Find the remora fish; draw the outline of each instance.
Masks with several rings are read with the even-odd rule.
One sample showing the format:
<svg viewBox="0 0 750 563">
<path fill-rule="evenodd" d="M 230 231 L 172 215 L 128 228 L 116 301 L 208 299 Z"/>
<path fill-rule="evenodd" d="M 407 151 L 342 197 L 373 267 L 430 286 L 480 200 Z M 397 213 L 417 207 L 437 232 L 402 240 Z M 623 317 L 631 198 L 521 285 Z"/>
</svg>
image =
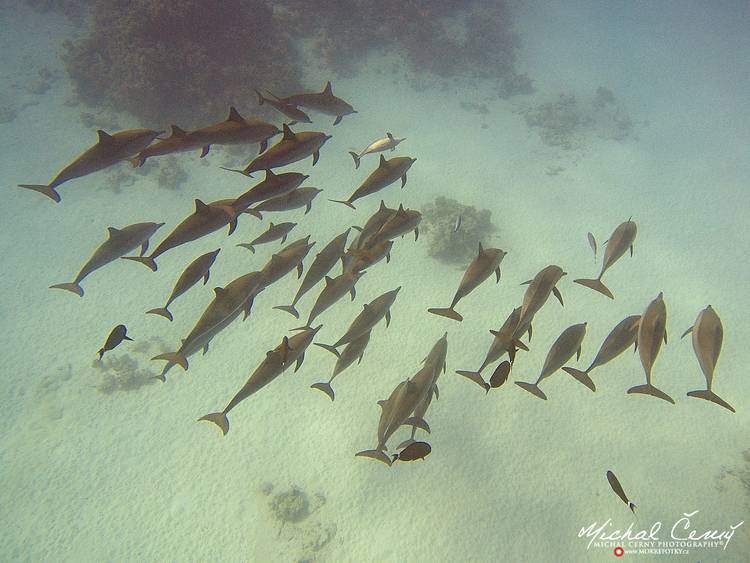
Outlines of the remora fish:
<svg viewBox="0 0 750 563">
<path fill-rule="evenodd" d="M 606 475 L 609 483 L 612 489 L 625 504 L 630 508 L 631 512 L 635 512 L 636 505 L 629 500 L 617 478 L 611 470 L 608 470 Z"/>
<path fill-rule="evenodd" d="M 163 132 L 146 129 L 134 129 L 119 132 L 111 135 L 102 130 L 97 130 L 98 142 L 88 149 L 69 164 L 47 185 L 19 184 L 19 187 L 33 190 L 43 194 L 59 203 L 61 199 L 56 188 L 65 182 L 99 171 L 128 158 L 139 152 L 149 145 L 155 138 Z"/>
<path fill-rule="evenodd" d="M 323 392 L 333 401 L 335 398 L 335 394 L 331 384 L 334 378 L 349 367 L 356 360 L 358 364 L 361 362 L 364 352 L 370 340 L 371 330 L 367 332 L 347 344 L 340 354 L 336 348 L 325 344 L 315 343 L 316 345 L 325 349 L 334 354 L 337 358 L 332 374 L 327 382 L 321 382 L 311 385 L 311 388 L 317 389 Z"/>
<path fill-rule="evenodd" d="M 49 287 L 70 291 L 82 297 L 85 292 L 80 284 L 82 280 L 94 271 L 141 246 L 141 255 L 147 251 L 150 237 L 165 223 L 138 223 L 121 229 L 108 228 L 109 235 L 107 240 L 97 248 L 95 252 L 83 266 L 73 282 L 53 285 Z"/>
<path fill-rule="evenodd" d="M 631 219 L 620 224 L 612 234 L 606 243 L 602 267 L 600 273 L 596 279 L 576 279 L 574 282 L 585 286 L 595 290 L 612 299 L 614 299 L 613 293 L 600 281 L 603 275 L 629 248 L 632 257 L 633 251 L 633 245 L 637 232 L 637 226 Z"/>
<path fill-rule="evenodd" d="M 219 253 L 221 249 L 216 250 L 202 255 L 193 261 L 184 271 L 178 279 L 164 307 L 149 310 L 146 314 L 156 314 L 164 317 L 173 322 L 173 317 L 168 308 L 171 303 L 187 291 L 202 278 L 204 286 L 208 282 L 210 274 L 210 269 Z"/>
<path fill-rule="evenodd" d="M 594 236 L 591 232 L 588 232 L 587 235 L 588 241 L 594 255 L 595 260 L 596 259 L 597 251 L 597 245 L 596 240 Z"/>
<path fill-rule="evenodd" d="M 253 172 L 275 168 L 288 165 L 313 155 L 313 166 L 318 162 L 320 155 L 320 149 L 331 136 L 321 132 L 313 132 L 307 131 L 295 133 L 287 125 L 283 124 L 283 138 L 277 143 L 251 161 L 243 170 L 233 170 L 249 177 Z"/>
<path fill-rule="evenodd" d="M 299 122 L 302 123 L 310 123 L 312 122 L 308 115 L 296 106 L 285 102 L 270 92 L 266 92 L 272 97 L 270 98 L 265 97 L 259 90 L 255 89 L 255 91 L 258 97 L 258 104 L 262 106 L 266 103 L 284 115 L 292 119 L 289 123 L 290 126 Z"/>
<path fill-rule="evenodd" d="M 316 110 L 327 115 L 335 116 L 334 126 L 341 122 L 343 116 L 358 113 L 351 105 L 340 98 L 333 95 L 330 81 L 328 81 L 323 91 L 319 93 L 306 93 L 294 95 L 279 99 L 284 103 L 295 106 L 302 106 L 307 108 Z"/>
<path fill-rule="evenodd" d="M 520 316 L 517 327 L 514 333 L 514 339 L 518 339 L 528 331 L 530 341 L 532 334 L 532 321 L 534 316 L 541 308 L 547 300 L 551 292 L 563 306 L 563 298 L 556 285 L 564 275 L 568 275 L 558 265 L 549 265 L 541 270 L 533 279 L 523 283 L 529 285 L 524 295 Z"/>
<path fill-rule="evenodd" d="M 352 302 L 356 297 L 355 285 L 364 274 L 366 272 L 358 271 L 348 271 L 334 278 L 325 276 L 325 286 L 316 300 L 309 314 L 308 320 L 304 326 L 298 329 L 303 329 L 310 328 L 312 323 L 316 317 L 326 310 L 348 293 L 351 295 Z"/>
<path fill-rule="evenodd" d="M 180 365 L 184 370 L 188 369 L 188 357 L 200 350 L 205 354 L 212 339 L 238 317 L 243 311 L 247 315 L 255 296 L 263 289 L 261 272 L 250 272 L 232 281 L 223 288 L 219 287 L 214 289 L 215 297 L 205 310 L 187 337 L 183 339 L 180 348 L 175 352 L 160 354 L 152 360 L 166 360 L 167 364 L 158 378 L 166 382 L 165 374 L 175 365 Z"/>
<path fill-rule="evenodd" d="M 365 149 L 358 154 L 352 151 L 349 152 L 353 159 L 355 164 L 355 169 L 359 168 L 361 158 L 368 154 L 373 154 L 379 152 L 383 152 L 388 150 L 393 151 L 405 138 L 396 139 L 391 133 L 387 132 L 385 137 L 377 140 L 368 145 Z"/>
<path fill-rule="evenodd" d="M 315 242 L 309 243 L 310 234 L 306 237 L 296 240 L 280 250 L 277 254 L 272 255 L 261 271 L 263 275 L 263 288 L 279 280 L 296 268 L 300 278 L 303 271 L 303 260 L 310 250 L 315 244 Z"/>
<path fill-rule="evenodd" d="M 123 340 L 132 341 L 133 339 L 127 336 L 127 328 L 122 324 L 115 327 L 110 333 L 103 347 L 97 352 L 100 360 L 101 360 L 105 352 L 116 348 Z"/>
<path fill-rule="evenodd" d="M 394 302 L 402 286 L 381 295 L 369 303 L 364 305 L 363 309 L 350 325 L 346 332 L 332 347 L 337 348 L 356 339 L 372 329 L 379 321 L 385 317 L 386 321 L 386 326 L 389 326 L 391 318 L 390 309 Z"/>
<path fill-rule="evenodd" d="M 557 371 L 574 355 L 579 359 L 581 351 L 581 344 L 585 336 L 587 323 L 582 323 L 573 325 L 564 330 L 553 344 L 547 356 L 539 377 L 535 383 L 531 383 L 516 381 L 516 385 L 528 391 L 540 399 L 547 400 L 546 396 L 539 387 L 540 382 Z M 581 381 L 583 383 L 593 391 L 593 383 Z"/>
<path fill-rule="evenodd" d="M 198 239 L 215 231 L 232 222 L 235 218 L 234 210 L 229 206 L 212 203 L 208 205 L 195 198 L 195 211 L 178 225 L 157 247 L 149 256 L 123 257 L 123 259 L 135 261 L 142 263 L 153 271 L 157 270 L 156 258 L 169 250 Z"/>
<path fill-rule="evenodd" d="M 264 201 L 253 207 L 245 210 L 246 213 L 251 214 L 261 220 L 263 219 L 261 212 L 276 212 L 287 211 L 305 207 L 305 215 L 311 210 L 312 202 L 323 190 L 315 187 L 306 187 L 302 188 L 297 188 L 283 195 L 273 197 Z"/>
<path fill-rule="evenodd" d="M 209 152 L 210 146 L 214 144 L 221 145 L 247 144 L 256 142 L 260 143 L 259 154 L 264 152 L 268 145 L 268 140 L 281 132 L 276 126 L 253 117 L 243 118 L 234 107 L 230 107 L 227 120 L 191 131 L 190 136 L 203 147 L 201 158 Z"/>
<path fill-rule="evenodd" d="M 699 398 L 713 402 L 735 413 L 733 407 L 712 391 L 712 385 L 717 361 L 721 350 L 723 338 L 723 329 L 721 321 L 718 315 L 709 304 L 705 309 L 700 312 L 693 326 L 686 330 L 682 337 L 692 332 L 692 343 L 694 351 L 706 381 L 706 389 L 688 392 L 688 396 Z"/>
<path fill-rule="evenodd" d="M 296 227 L 297 223 L 288 222 L 276 224 L 271 222 L 268 229 L 249 243 L 241 243 L 236 245 L 240 247 L 246 248 L 255 254 L 255 246 L 275 241 L 280 239 L 283 245 L 286 241 L 288 234 Z"/>
<path fill-rule="evenodd" d="M 667 315 L 662 291 L 658 295 L 647 307 L 640 320 L 637 339 L 640 357 L 646 376 L 646 384 L 633 387 L 628 390 L 627 394 L 648 394 L 674 404 L 674 400 L 664 392 L 652 385 L 652 368 L 660 349 L 662 342 L 667 343 L 666 325 Z"/>
<path fill-rule="evenodd" d="M 347 200 L 329 200 L 333 202 L 341 203 L 353 209 L 356 209 L 353 204 L 354 201 L 380 191 L 400 178 L 402 189 L 405 185 L 407 180 L 407 172 L 416 160 L 416 158 L 406 157 L 395 157 L 387 161 L 381 153 L 379 165 L 362 183 Z"/>
<path fill-rule="evenodd" d="M 232 206 L 237 214 L 243 213 L 253 204 L 289 194 L 298 188 L 309 176 L 301 173 L 293 172 L 276 174 L 270 170 L 266 171 L 265 179 L 260 182 L 234 200 Z"/>
<path fill-rule="evenodd" d="M 617 357 L 633 344 L 637 349 L 637 338 L 640 319 L 640 315 L 632 315 L 624 319 L 614 327 L 605 339 L 596 355 L 594 359 L 587 369 L 583 371 L 569 367 L 563 367 L 562 369 L 582 383 L 590 380 L 590 372 L 595 368 L 605 364 Z"/>
<path fill-rule="evenodd" d="M 476 371 L 464 370 L 458 370 L 456 373 L 465 377 L 476 383 L 487 391 L 489 390 L 489 386 L 484 380 L 481 375 L 482 371 L 488 366 L 498 360 L 507 352 L 512 363 L 514 361 L 516 348 L 518 348 L 528 351 L 528 348 L 521 342 L 513 338 L 513 335 L 520 317 L 521 307 L 517 307 L 510 314 L 499 330 L 490 330 L 490 333 L 494 336 L 493 341 L 489 349 L 481 366 Z"/>
<path fill-rule="evenodd" d="M 303 280 L 291 304 L 287 306 L 276 306 L 275 308 L 292 314 L 295 318 L 299 318 L 299 314 L 296 309 L 296 305 L 303 295 L 313 287 L 329 273 L 338 260 L 342 258 L 350 228 L 332 240 L 318 253 Z"/>
<path fill-rule="evenodd" d="M 271 351 L 267 352 L 266 357 L 256 369 L 238 393 L 232 398 L 223 411 L 206 415 L 197 420 L 214 422 L 222 431 L 224 436 L 229 432 L 229 426 L 228 413 L 241 402 L 255 393 L 282 374 L 289 367 L 296 362 L 295 373 L 304 361 L 305 352 L 322 326 L 322 324 L 315 328 L 306 330 L 290 338 L 285 336 L 281 344 Z"/>
<path fill-rule="evenodd" d="M 469 265 L 461 281 L 449 308 L 429 308 L 428 312 L 461 322 L 463 318 L 454 308 L 459 301 L 470 293 L 495 272 L 497 282 L 499 282 L 501 277 L 500 264 L 507 252 L 496 248 L 489 248 L 485 250 L 479 242 L 479 251 L 477 256 Z"/>
<path fill-rule="evenodd" d="M 172 125 L 170 137 L 162 139 L 160 138 L 156 141 L 137 153 L 136 155 L 128 159 L 132 166 L 135 168 L 143 166 L 146 160 L 152 157 L 168 155 L 180 152 L 184 152 L 202 148 L 202 144 L 189 133 L 176 125 Z"/>
<path fill-rule="evenodd" d="M 397 461 L 413 461 L 419 459 L 425 459 L 425 457 L 431 453 L 431 446 L 425 442 L 412 442 L 405 447 L 402 451 L 393 455 L 393 462 Z"/>
</svg>

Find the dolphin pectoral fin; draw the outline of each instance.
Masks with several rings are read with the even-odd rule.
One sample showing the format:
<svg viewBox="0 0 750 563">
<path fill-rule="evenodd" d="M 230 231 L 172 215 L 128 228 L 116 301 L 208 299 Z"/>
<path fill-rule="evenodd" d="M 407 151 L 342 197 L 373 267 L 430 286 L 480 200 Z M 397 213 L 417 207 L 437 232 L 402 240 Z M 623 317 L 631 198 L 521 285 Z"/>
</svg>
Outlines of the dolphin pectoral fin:
<svg viewBox="0 0 750 563">
<path fill-rule="evenodd" d="M 306 356 L 303 352 L 302 355 L 297 359 L 294 371 L 294 373 L 296 373 L 302 365 Z"/>
<path fill-rule="evenodd" d="M 312 164 L 313 166 L 318 162 L 320 155 L 319 151 L 316 150 L 313 154 L 313 162 Z"/>
<path fill-rule="evenodd" d="M 188 362 L 186 357 L 182 353 L 178 352 L 174 352 L 172 353 L 164 353 L 156 356 L 151 359 L 154 360 L 164 360 L 168 362 L 173 364 L 180 365 L 184 370 L 188 370 Z"/>
<path fill-rule="evenodd" d="M 84 291 L 82 287 L 78 283 L 72 282 L 74 283 L 67 283 L 57 284 L 50 286 L 50 288 L 63 289 L 71 292 L 76 294 L 80 297 L 83 297 Z"/>
<path fill-rule="evenodd" d="M 667 341 L 667 332 L 665 328 L 663 339 L 665 346 L 668 342 Z"/>
<path fill-rule="evenodd" d="M 681 339 L 685 337 L 686 335 L 690 334 L 693 330 L 694 326 L 690 326 L 681 336 Z"/>
<path fill-rule="evenodd" d="M 485 392 L 488 392 L 490 385 L 486 382 L 484 380 L 481 375 L 478 371 L 461 370 L 457 370 L 456 373 L 465 377 L 470 380 L 474 382 L 485 390 Z"/>
<path fill-rule="evenodd" d="M 401 188 L 403 189 L 407 181 L 407 175 L 405 172 L 401 178 Z"/>
<path fill-rule="evenodd" d="M 691 397 L 699 398 L 710 401 L 725 408 L 733 413 L 737 411 L 729 404 L 717 395 L 710 390 L 700 390 L 696 391 L 691 391 L 686 394 Z"/>
<path fill-rule="evenodd" d="M 593 393 L 596 391 L 595 385 L 589 376 L 587 372 L 568 367 L 561 368 L 567 373 L 573 377 L 578 381 L 590 389 Z"/>
<path fill-rule="evenodd" d="M 298 278 L 298 279 L 302 277 L 304 267 L 302 261 L 300 261 L 297 265 L 296 270 L 297 268 Z"/>
<path fill-rule="evenodd" d="M 384 463 L 390 467 L 392 463 L 391 458 L 381 450 L 374 449 L 376 450 L 367 450 L 361 451 L 355 454 L 355 457 L 366 457 L 374 459 L 380 461 Z"/>
<path fill-rule="evenodd" d="M 204 355 L 208 352 L 209 348 L 209 343 L 207 343 L 203 346 L 202 351 L 202 355 Z"/>
<path fill-rule="evenodd" d="M 529 349 L 524 343 L 517 339 L 516 339 L 512 342 L 515 347 L 527 352 L 530 350 Z"/>
<path fill-rule="evenodd" d="M 581 350 L 581 346 L 579 346 L 576 352 L 576 361 L 578 361 L 580 360 Z"/>
<path fill-rule="evenodd" d="M 316 383 L 311 385 L 311 388 L 320 390 L 324 393 L 334 402 L 335 396 L 334 391 L 331 386 L 329 382 L 322 382 Z"/>
<path fill-rule="evenodd" d="M 515 381 L 515 384 L 539 398 L 547 401 L 547 396 L 543 392 L 538 386 L 537 384 L 517 381 Z"/>
<path fill-rule="evenodd" d="M 633 255 L 633 246 L 631 243 L 631 246 L 629 247 L 630 253 L 631 258 Z"/>
<path fill-rule="evenodd" d="M 173 321 L 173 317 L 171 313 L 166 306 L 162 308 L 157 308 L 149 310 L 145 313 L 150 314 L 155 314 L 163 317 L 170 321 Z"/>
<path fill-rule="evenodd" d="M 207 145 L 203 146 L 201 151 L 200 158 L 203 158 L 209 153 L 210 149 L 210 145 Z"/>
<path fill-rule="evenodd" d="M 501 278 L 501 271 L 499 266 L 495 269 L 496 279 L 496 283 L 499 283 Z"/>
<path fill-rule="evenodd" d="M 410 417 L 401 425 L 407 425 L 424 430 L 428 433 L 432 433 L 428 424 L 423 418 L 419 417 Z"/>
<path fill-rule="evenodd" d="M 335 120 L 333 124 L 335 126 L 339 124 L 342 120 L 342 117 L 344 116 L 338 115 Z"/>
<path fill-rule="evenodd" d="M 19 187 L 36 191 L 48 197 L 57 203 L 61 202 L 61 197 L 55 189 L 56 188 L 48 185 L 46 185 L 19 184 L 18 187 Z"/>
<path fill-rule="evenodd" d="M 527 285 L 531 283 L 532 281 L 533 280 L 528 280 L 526 281 L 521 283 L 520 285 Z"/>
<path fill-rule="evenodd" d="M 647 384 L 636 386 L 628 389 L 627 394 L 645 394 L 653 396 L 664 400 L 672 404 L 675 404 L 674 400 L 668 395 L 662 391 L 651 384 L 647 383 Z"/>
<path fill-rule="evenodd" d="M 452 308 L 429 308 L 427 311 L 430 313 L 441 316 L 460 322 L 464 319 L 462 316 Z"/>
<path fill-rule="evenodd" d="M 354 161 L 355 165 L 355 169 L 358 169 L 360 164 L 360 157 L 355 152 L 351 151 L 349 151 L 349 153 L 352 157 Z"/>
<path fill-rule="evenodd" d="M 415 242 L 418 241 L 419 233 L 419 229 L 417 226 L 415 229 Z"/>
<path fill-rule="evenodd" d="M 312 202 L 308 202 L 305 207 L 305 210 L 304 215 L 308 214 L 310 211 L 312 206 Z"/>
<path fill-rule="evenodd" d="M 228 235 L 226 236 L 231 236 L 235 230 L 237 226 L 237 219 L 235 218 L 229 222 L 229 228 Z"/>
<path fill-rule="evenodd" d="M 139 254 L 141 257 L 145 255 L 148 250 L 149 246 L 149 240 L 147 239 L 141 246 L 140 252 Z"/>
<path fill-rule="evenodd" d="M 212 422 L 218 426 L 222 431 L 223 435 L 227 434 L 229 430 L 229 422 L 227 417 L 225 413 L 220 412 L 218 413 L 214 413 L 208 414 L 197 420 L 200 421 L 208 421 Z"/>
<path fill-rule="evenodd" d="M 265 139 L 260 142 L 258 155 L 259 155 L 263 153 L 267 150 L 268 146 L 268 139 Z"/>
<path fill-rule="evenodd" d="M 388 310 L 385 315 L 386 323 L 386 327 L 388 328 L 390 324 L 391 319 L 391 315 L 390 310 Z"/>
<path fill-rule="evenodd" d="M 598 279 L 575 279 L 574 282 L 594 290 L 610 298 L 610 299 L 614 299 L 614 297 L 610 290 Z"/>
<path fill-rule="evenodd" d="M 552 287 L 552 291 L 554 295 L 560 303 L 562 307 L 564 304 L 562 296 L 560 292 L 557 287 Z"/>
</svg>

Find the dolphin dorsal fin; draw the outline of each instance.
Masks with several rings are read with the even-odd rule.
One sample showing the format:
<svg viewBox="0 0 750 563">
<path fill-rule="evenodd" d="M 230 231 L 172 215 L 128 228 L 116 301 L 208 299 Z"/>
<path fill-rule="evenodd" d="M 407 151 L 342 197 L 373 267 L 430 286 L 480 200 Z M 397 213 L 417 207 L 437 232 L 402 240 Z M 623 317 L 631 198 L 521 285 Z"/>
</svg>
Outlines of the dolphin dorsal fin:
<svg viewBox="0 0 750 563">
<path fill-rule="evenodd" d="M 333 279 L 329 276 L 327 275 L 323 278 L 325 279 L 326 287 L 333 283 Z"/>
<path fill-rule="evenodd" d="M 107 133 L 103 130 L 99 129 L 98 131 L 97 129 L 98 143 L 101 144 L 108 144 L 113 142 L 113 136 Z"/>
<path fill-rule="evenodd" d="M 283 140 L 292 140 L 296 138 L 295 134 L 285 122 L 283 125 Z"/>
<path fill-rule="evenodd" d="M 398 212 L 402 213 L 406 211 L 405 210 L 402 203 L 399 205 Z"/>
<path fill-rule="evenodd" d="M 326 85 L 322 93 L 327 96 L 332 96 L 332 89 L 331 82 L 329 81 L 327 81 Z"/>
<path fill-rule="evenodd" d="M 187 132 L 178 126 L 173 124 L 172 126 L 171 124 L 171 137 L 183 137 L 187 136 Z"/>
<path fill-rule="evenodd" d="M 385 204 L 384 200 L 381 199 L 380 206 L 379 210 L 382 211 L 387 210 L 386 204 Z"/>
<path fill-rule="evenodd" d="M 270 221 L 269 230 L 273 229 L 274 225 L 274 224 L 275 223 L 271 222 Z"/>
<path fill-rule="evenodd" d="M 275 178 L 277 176 L 271 169 L 267 169 L 266 172 L 265 179 L 268 180 Z"/>
<path fill-rule="evenodd" d="M 195 213 L 199 213 L 207 209 L 208 207 L 204 202 L 199 199 L 195 199 L 194 201 L 195 205 Z"/>
<path fill-rule="evenodd" d="M 478 255 L 480 255 L 481 256 L 483 252 L 483 248 L 481 242 L 479 242 L 478 245 Z"/>
<path fill-rule="evenodd" d="M 121 234 L 120 230 L 113 227 L 108 227 L 109 239 L 112 239 L 116 237 Z"/>
<path fill-rule="evenodd" d="M 380 400 L 376 403 L 382 408 L 380 409 L 385 409 L 385 408 L 387 404 L 387 400 Z"/>
<path fill-rule="evenodd" d="M 389 140 L 392 141 L 394 140 L 394 138 L 390 131 L 386 133 L 386 134 Z"/>
<path fill-rule="evenodd" d="M 244 119 L 243 118 L 239 113 L 234 106 L 230 106 L 230 108 L 228 116 L 226 120 L 227 121 L 237 122 L 240 123 L 244 123 Z"/>
<path fill-rule="evenodd" d="M 381 154 L 380 157 L 379 166 L 381 166 L 381 167 L 386 165 L 386 160 L 383 154 Z"/>
<path fill-rule="evenodd" d="M 218 298 L 222 297 L 225 293 L 226 292 L 225 288 L 221 287 L 215 287 L 214 289 L 215 297 Z"/>
</svg>

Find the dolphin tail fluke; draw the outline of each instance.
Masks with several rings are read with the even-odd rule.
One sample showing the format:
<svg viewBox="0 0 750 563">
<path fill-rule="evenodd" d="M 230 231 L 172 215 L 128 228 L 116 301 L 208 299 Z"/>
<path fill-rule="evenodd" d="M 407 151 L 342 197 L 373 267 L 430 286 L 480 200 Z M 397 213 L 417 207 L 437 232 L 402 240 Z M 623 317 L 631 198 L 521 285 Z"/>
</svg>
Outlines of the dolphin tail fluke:
<svg viewBox="0 0 750 563">
<path fill-rule="evenodd" d="M 463 320 L 462 316 L 452 308 L 429 308 L 428 312 L 436 315 L 445 317 L 460 322 Z"/>
<path fill-rule="evenodd" d="M 39 192 L 48 197 L 57 203 L 61 202 L 61 198 L 59 194 L 55 189 L 55 187 L 48 185 L 19 184 L 18 187 L 24 188 Z"/>
<path fill-rule="evenodd" d="M 637 507 L 635 504 L 635 503 L 629 501 L 628 504 L 628 506 L 633 514 L 635 515 L 635 510 Z"/>
<path fill-rule="evenodd" d="M 272 308 L 280 310 L 287 312 L 296 318 L 297 319 L 299 319 L 299 313 L 295 307 L 294 305 L 288 305 L 286 306 L 276 306 Z"/>
<path fill-rule="evenodd" d="M 227 434 L 229 430 L 229 422 L 226 414 L 222 412 L 208 414 L 197 420 L 200 421 L 208 421 L 212 422 L 218 426 L 222 431 L 223 435 Z"/>
<path fill-rule="evenodd" d="M 153 271 L 157 271 L 157 265 L 154 259 L 150 257 L 144 256 L 134 256 L 130 257 L 122 257 L 122 259 L 134 261 L 139 262 L 143 264 Z"/>
<path fill-rule="evenodd" d="M 647 394 L 666 401 L 672 404 L 675 404 L 674 400 L 668 395 L 659 389 L 654 386 L 650 384 L 645 384 L 630 388 L 627 392 L 629 394 Z"/>
<path fill-rule="evenodd" d="M 264 104 L 265 100 L 265 99 L 262 94 L 259 90 L 255 89 L 255 91 L 258 97 L 258 102 L 259 106 L 262 106 Z"/>
<path fill-rule="evenodd" d="M 255 217 L 262 221 L 264 219 L 263 218 L 262 214 L 258 211 L 254 209 L 248 209 L 244 210 L 244 213 L 253 215 Z"/>
<path fill-rule="evenodd" d="M 188 370 L 188 362 L 186 357 L 182 353 L 178 352 L 174 352 L 170 353 L 164 353 L 156 356 L 151 359 L 154 360 L 164 360 L 172 364 L 180 365 L 184 370 Z"/>
<path fill-rule="evenodd" d="M 401 450 L 414 443 L 417 441 L 413 438 L 409 438 L 398 445 L 396 449 Z"/>
<path fill-rule="evenodd" d="M 382 462 L 391 467 L 392 462 L 391 458 L 381 450 L 374 449 L 376 450 L 367 450 L 361 451 L 355 454 L 356 457 L 366 457 L 374 459 Z"/>
<path fill-rule="evenodd" d="M 145 313 L 150 314 L 155 314 L 163 317 L 170 321 L 173 321 L 173 316 L 166 306 L 161 308 L 157 308 L 149 310 Z"/>
<path fill-rule="evenodd" d="M 490 387 L 488 383 L 483 379 L 479 371 L 457 370 L 456 373 L 463 376 L 481 386 L 487 393 Z"/>
<path fill-rule="evenodd" d="M 563 367 L 562 369 L 577 380 L 588 388 L 593 392 L 597 391 L 596 390 L 595 385 L 588 374 L 588 372 L 568 367 Z"/>
<path fill-rule="evenodd" d="M 716 394 L 709 390 L 699 390 L 695 391 L 691 391 L 686 394 L 691 397 L 699 398 L 710 401 L 723 407 L 732 412 L 736 412 L 734 408 L 720 397 Z"/>
<path fill-rule="evenodd" d="M 311 385 L 311 388 L 320 390 L 324 393 L 333 401 L 335 398 L 335 394 L 333 389 L 329 382 L 322 382 L 316 383 Z"/>
<path fill-rule="evenodd" d="M 67 283 L 57 284 L 50 286 L 50 288 L 63 289 L 79 295 L 79 297 L 83 297 L 84 291 L 82 287 L 78 283 L 72 282 L 74 283 Z"/>
<path fill-rule="evenodd" d="M 432 433 L 428 424 L 423 418 L 419 417 L 410 417 L 404 421 L 402 425 L 406 425 L 421 429 L 428 433 Z"/>
<path fill-rule="evenodd" d="M 610 290 L 598 279 L 575 279 L 574 282 L 594 290 L 610 298 L 610 299 L 614 299 L 614 297 Z"/>
<path fill-rule="evenodd" d="M 246 248 L 254 254 L 255 254 L 255 249 L 253 245 L 249 243 L 240 243 L 235 246 Z"/>
<path fill-rule="evenodd" d="M 347 206 L 354 210 L 356 210 L 356 208 L 350 201 L 338 200 L 329 199 L 329 201 L 346 205 Z"/>
<path fill-rule="evenodd" d="M 351 151 L 349 151 L 349 153 L 352 157 L 354 161 L 355 165 L 355 169 L 358 169 L 360 164 L 360 158 L 355 152 Z"/>
<path fill-rule="evenodd" d="M 330 352 L 336 356 L 337 358 L 340 357 L 340 352 L 332 345 L 325 344 L 321 343 L 314 343 L 315 345 L 320 347 Z"/>
<path fill-rule="evenodd" d="M 543 400 L 547 400 L 547 397 L 544 393 L 538 386 L 536 383 L 531 383 L 516 381 L 515 384 L 539 398 Z"/>
</svg>

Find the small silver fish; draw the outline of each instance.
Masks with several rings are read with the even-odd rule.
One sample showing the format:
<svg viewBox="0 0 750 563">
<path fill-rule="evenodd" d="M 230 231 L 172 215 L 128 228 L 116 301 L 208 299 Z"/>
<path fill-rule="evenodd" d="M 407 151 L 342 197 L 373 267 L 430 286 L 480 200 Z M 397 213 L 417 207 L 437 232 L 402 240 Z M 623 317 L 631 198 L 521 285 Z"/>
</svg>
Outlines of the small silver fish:
<svg viewBox="0 0 750 563">
<path fill-rule="evenodd" d="M 588 232 L 587 235 L 589 244 L 594 254 L 594 258 L 596 259 L 597 251 L 597 244 L 594 235 L 590 232 Z"/>
<path fill-rule="evenodd" d="M 453 230 L 453 233 L 457 233 L 460 228 L 462 223 L 462 217 L 460 214 L 456 219 Z"/>
</svg>

